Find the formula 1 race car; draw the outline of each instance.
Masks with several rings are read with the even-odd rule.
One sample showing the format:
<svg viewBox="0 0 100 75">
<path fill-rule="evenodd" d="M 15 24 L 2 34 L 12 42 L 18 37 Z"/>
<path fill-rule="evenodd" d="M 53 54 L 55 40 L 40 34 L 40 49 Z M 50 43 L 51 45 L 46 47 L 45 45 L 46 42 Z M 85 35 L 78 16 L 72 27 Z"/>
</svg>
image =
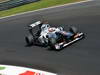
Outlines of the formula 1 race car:
<svg viewBox="0 0 100 75">
<path fill-rule="evenodd" d="M 73 27 L 71 27 L 70 26 L 69 31 L 63 31 L 65 30 L 61 27 L 52 27 L 46 22 L 44 22 L 38 21 L 28 26 L 29 35 L 25 37 L 25 38 L 27 45 L 37 45 L 42 46 L 49 47 L 55 50 L 60 50 L 69 45 L 83 38 L 84 38 L 84 33 L 80 32 L 78 32 L 77 28 Z M 33 31 L 36 26 L 38 26 L 38 30 L 35 32 L 33 32 Z"/>
</svg>

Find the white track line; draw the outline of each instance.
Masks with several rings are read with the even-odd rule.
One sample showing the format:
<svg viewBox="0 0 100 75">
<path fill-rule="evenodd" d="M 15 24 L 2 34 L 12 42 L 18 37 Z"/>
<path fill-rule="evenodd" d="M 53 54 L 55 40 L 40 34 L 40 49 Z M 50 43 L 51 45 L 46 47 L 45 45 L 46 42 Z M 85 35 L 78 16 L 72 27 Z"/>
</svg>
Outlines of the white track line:
<svg viewBox="0 0 100 75">
<path fill-rule="evenodd" d="M 35 12 L 43 10 L 51 9 L 54 8 L 66 6 L 77 4 L 84 3 L 91 1 L 94 1 L 92 0 L 84 0 L 86 1 L 82 1 L 71 3 L 66 4 L 62 5 L 54 6 L 46 8 L 44 8 L 36 10 L 25 12 L 17 14 L 11 15 L 12 16 L 1 17 L 0 19 L 3 19 L 16 16 L 25 14 Z"/>
</svg>

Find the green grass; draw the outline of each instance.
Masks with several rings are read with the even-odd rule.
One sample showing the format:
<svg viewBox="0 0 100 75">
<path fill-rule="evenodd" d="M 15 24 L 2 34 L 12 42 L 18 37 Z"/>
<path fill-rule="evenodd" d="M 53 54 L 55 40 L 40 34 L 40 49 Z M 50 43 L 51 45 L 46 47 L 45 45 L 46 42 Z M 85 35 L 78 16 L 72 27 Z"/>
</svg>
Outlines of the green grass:
<svg viewBox="0 0 100 75">
<path fill-rule="evenodd" d="M 29 11 L 30 11 L 38 9 L 45 8 L 53 6 L 60 5 L 73 2 L 81 1 L 83 0 L 40 0 L 39 2 L 35 2 L 35 3 L 28 4 L 14 8 L 8 10 L 2 11 L 0 11 L 0 17 L 8 16 L 11 15 L 24 12 Z"/>
<path fill-rule="evenodd" d="M 6 68 L 4 67 L 0 67 L 0 70 L 4 70 Z"/>
</svg>

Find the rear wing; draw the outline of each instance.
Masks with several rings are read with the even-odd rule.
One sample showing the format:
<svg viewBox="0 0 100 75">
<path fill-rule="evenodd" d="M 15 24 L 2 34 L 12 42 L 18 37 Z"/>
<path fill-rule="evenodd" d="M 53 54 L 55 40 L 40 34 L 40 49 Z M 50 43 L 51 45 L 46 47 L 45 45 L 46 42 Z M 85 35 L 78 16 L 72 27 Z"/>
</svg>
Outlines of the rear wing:
<svg viewBox="0 0 100 75">
<path fill-rule="evenodd" d="M 29 26 L 29 27 L 33 27 L 32 28 L 41 24 L 41 21 L 38 21 L 30 25 Z"/>
</svg>

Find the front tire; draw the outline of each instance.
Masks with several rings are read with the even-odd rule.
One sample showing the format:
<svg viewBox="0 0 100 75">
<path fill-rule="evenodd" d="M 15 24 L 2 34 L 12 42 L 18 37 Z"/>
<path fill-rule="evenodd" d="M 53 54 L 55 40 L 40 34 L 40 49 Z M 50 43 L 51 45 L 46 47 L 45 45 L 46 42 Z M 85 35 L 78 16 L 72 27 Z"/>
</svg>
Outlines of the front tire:
<svg viewBox="0 0 100 75">
<path fill-rule="evenodd" d="M 56 40 L 54 38 L 50 38 L 49 41 L 49 45 L 51 49 L 55 49 Z"/>
<path fill-rule="evenodd" d="M 77 28 L 73 26 L 74 27 L 70 27 L 69 31 L 75 34 L 78 32 Z"/>
</svg>

